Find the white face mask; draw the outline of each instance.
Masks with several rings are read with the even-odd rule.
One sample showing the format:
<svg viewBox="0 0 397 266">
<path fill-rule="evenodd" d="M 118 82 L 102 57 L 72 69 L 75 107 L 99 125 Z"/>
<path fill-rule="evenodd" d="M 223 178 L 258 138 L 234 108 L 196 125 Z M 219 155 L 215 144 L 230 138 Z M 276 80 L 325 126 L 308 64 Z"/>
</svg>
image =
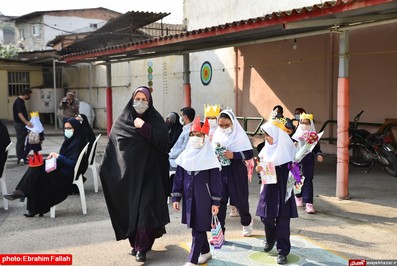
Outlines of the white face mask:
<svg viewBox="0 0 397 266">
<path fill-rule="evenodd" d="M 65 129 L 64 134 L 66 138 L 71 138 L 73 135 L 73 129 Z"/>
<path fill-rule="evenodd" d="M 304 131 L 309 131 L 311 126 L 310 125 L 300 124 L 301 129 Z"/>
<path fill-rule="evenodd" d="M 232 132 L 233 131 L 232 127 L 228 127 L 228 128 L 223 129 L 225 128 L 220 128 L 221 133 L 225 134 L 223 135 L 229 136 Z"/>
<path fill-rule="evenodd" d="M 189 138 L 189 142 L 192 147 L 196 149 L 199 149 L 203 147 L 204 143 L 204 139 L 202 137 L 194 136 L 190 136 Z"/>
<path fill-rule="evenodd" d="M 213 129 L 217 127 L 218 123 L 217 124 L 217 119 L 208 119 L 209 124 L 211 129 Z"/>
<path fill-rule="evenodd" d="M 133 107 L 138 114 L 143 114 L 149 107 L 148 102 L 146 101 L 140 101 L 134 100 L 133 103 Z"/>
<path fill-rule="evenodd" d="M 182 116 L 180 116 L 179 119 L 179 123 L 183 126 L 185 122 L 185 118 Z"/>
<path fill-rule="evenodd" d="M 300 114 L 296 114 L 295 117 L 295 119 L 299 121 L 300 119 Z"/>
</svg>

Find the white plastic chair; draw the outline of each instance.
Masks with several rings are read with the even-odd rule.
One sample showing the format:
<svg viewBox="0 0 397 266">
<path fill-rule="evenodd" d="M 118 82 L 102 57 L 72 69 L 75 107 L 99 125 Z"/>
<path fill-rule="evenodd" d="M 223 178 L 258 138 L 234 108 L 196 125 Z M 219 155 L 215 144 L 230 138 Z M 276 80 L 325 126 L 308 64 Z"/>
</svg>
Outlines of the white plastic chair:
<svg viewBox="0 0 397 266">
<path fill-rule="evenodd" d="M 172 198 L 173 197 L 169 196 L 167 198 L 167 204 L 170 204 L 172 202 Z M 171 178 L 171 174 L 172 175 L 176 173 L 176 170 L 170 170 L 169 173 L 169 178 Z M 172 191 L 172 186 L 171 189 Z"/>
<path fill-rule="evenodd" d="M 80 153 L 74 169 L 74 179 L 73 184 L 77 185 L 79 192 L 81 201 L 82 209 L 83 214 L 87 214 L 87 211 L 85 194 L 83 182 L 82 174 L 78 174 L 79 167 L 82 160 L 87 151 L 89 144 L 88 142 L 86 145 Z M 55 215 L 56 205 L 55 205 L 50 208 L 50 217 L 55 219 Z"/>
<path fill-rule="evenodd" d="M 95 160 L 95 159 L 97 148 L 98 141 L 101 136 L 101 134 L 99 134 L 95 140 L 92 146 L 88 159 L 89 166 L 88 167 L 92 172 L 94 184 L 94 192 L 97 193 L 98 191 L 98 175 L 97 166 Z"/>
<path fill-rule="evenodd" d="M 0 182 L 3 198 L 3 200 L 4 210 L 8 210 L 8 200 L 4 198 L 4 194 L 5 196 L 7 193 L 7 189 L 5 181 L 5 175 L 7 163 L 7 159 L 8 159 L 9 152 L 8 152 L 12 144 L 12 142 L 10 142 L 8 146 L 7 146 L 5 150 L 6 156 L 6 160 L 4 166 L 3 171 L 0 176 Z"/>
</svg>

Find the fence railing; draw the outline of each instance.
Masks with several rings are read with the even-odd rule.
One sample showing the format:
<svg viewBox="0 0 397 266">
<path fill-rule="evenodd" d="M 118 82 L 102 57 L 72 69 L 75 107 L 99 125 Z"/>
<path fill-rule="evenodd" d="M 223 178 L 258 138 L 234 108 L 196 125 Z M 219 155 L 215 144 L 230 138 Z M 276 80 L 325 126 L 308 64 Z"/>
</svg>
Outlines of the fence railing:
<svg viewBox="0 0 397 266">
<path fill-rule="evenodd" d="M 248 135 L 254 136 L 260 132 L 260 127 L 265 121 L 265 119 L 261 117 L 236 117 L 237 120 L 241 123 L 243 128 Z M 252 121 L 257 121 L 257 124 L 254 131 L 249 131 L 248 128 L 248 123 Z"/>
<path fill-rule="evenodd" d="M 236 118 L 240 123 L 247 134 L 251 136 L 254 136 L 260 133 L 260 126 L 266 121 L 264 118 L 260 117 L 236 117 Z M 377 123 L 361 122 L 357 122 L 357 126 L 361 126 L 380 127 L 384 124 L 382 123 Z M 337 124 L 337 120 L 326 120 L 318 132 L 324 131 L 329 124 Z M 332 136 L 328 137 L 323 136 L 321 139 L 323 141 L 327 141 L 331 144 L 335 143 L 337 140 L 337 138 Z M 253 127 L 256 128 L 252 131 L 249 130 L 249 125 L 251 125 L 251 129 Z M 253 126 L 252 123 L 253 121 L 257 121 L 256 122 Z M 349 122 L 349 126 L 353 124 L 353 122 Z M 292 119 L 293 123 L 296 119 Z M 397 127 L 397 125 L 393 125 L 393 127 Z"/>
</svg>

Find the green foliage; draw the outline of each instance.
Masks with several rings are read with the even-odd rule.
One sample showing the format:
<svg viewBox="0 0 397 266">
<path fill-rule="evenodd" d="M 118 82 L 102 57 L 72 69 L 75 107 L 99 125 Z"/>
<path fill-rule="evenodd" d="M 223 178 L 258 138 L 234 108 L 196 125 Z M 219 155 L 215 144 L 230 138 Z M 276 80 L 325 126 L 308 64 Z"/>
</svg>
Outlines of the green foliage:
<svg viewBox="0 0 397 266">
<path fill-rule="evenodd" d="M 10 59 L 14 59 L 17 58 L 18 53 L 18 49 L 14 46 L 13 45 L 1 46 L 0 44 L 0 58 Z"/>
</svg>

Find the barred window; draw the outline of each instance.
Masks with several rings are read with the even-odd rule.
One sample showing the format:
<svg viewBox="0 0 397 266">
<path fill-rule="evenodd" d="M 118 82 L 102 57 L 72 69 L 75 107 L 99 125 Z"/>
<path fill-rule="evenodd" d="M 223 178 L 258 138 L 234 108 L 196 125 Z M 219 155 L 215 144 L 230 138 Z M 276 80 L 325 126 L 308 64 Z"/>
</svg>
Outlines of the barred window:
<svg viewBox="0 0 397 266">
<path fill-rule="evenodd" d="M 30 86 L 29 72 L 8 72 L 8 82 L 9 96 L 19 96 L 23 89 L 31 87 Z"/>
</svg>

